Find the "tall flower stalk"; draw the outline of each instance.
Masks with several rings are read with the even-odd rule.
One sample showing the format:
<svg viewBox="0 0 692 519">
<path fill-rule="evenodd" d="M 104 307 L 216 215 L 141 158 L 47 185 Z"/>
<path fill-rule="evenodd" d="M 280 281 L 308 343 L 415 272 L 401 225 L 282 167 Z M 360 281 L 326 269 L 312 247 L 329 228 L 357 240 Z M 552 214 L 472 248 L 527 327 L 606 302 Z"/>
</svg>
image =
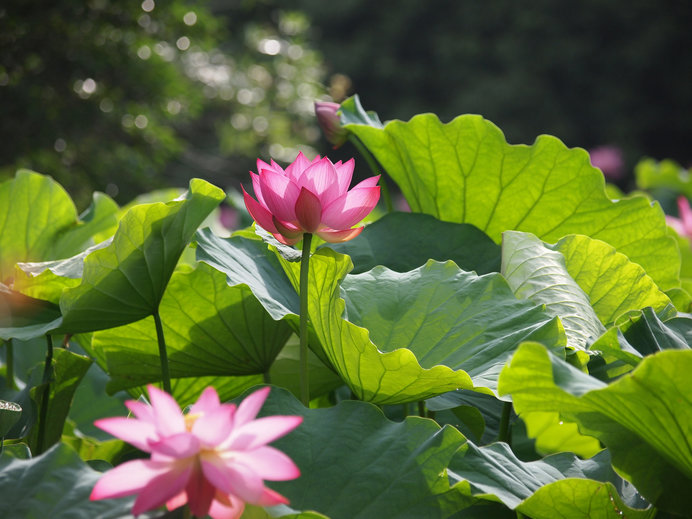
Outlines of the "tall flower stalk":
<svg viewBox="0 0 692 519">
<path fill-rule="evenodd" d="M 333 163 L 327 158 L 318 156 L 310 161 L 300 152 L 296 159 L 285 170 L 275 162 L 268 163 L 257 159 L 257 173 L 250 172 L 255 198 L 251 196 L 243 189 L 245 205 L 248 211 L 258 225 L 269 232 L 280 242 L 287 245 L 294 245 L 303 240 L 303 249 L 299 288 L 301 305 L 300 312 L 300 346 L 301 396 L 304 405 L 309 405 L 309 385 L 307 367 L 308 343 L 308 288 L 310 248 L 313 234 L 330 243 L 337 243 L 347 241 L 359 235 L 364 226 L 353 227 L 372 211 L 380 197 L 379 175 L 365 179 L 349 190 L 354 168 L 354 160 Z"/>
<path fill-rule="evenodd" d="M 309 391 L 308 350 L 308 331 L 307 327 L 308 321 L 308 289 L 309 271 L 310 251 L 312 239 L 312 234 L 306 233 L 303 238 L 303 243 L 300 270 L 299 292 L 300 302 L 300 322 L 299 326 L 300 340 L 300 371 L 301 375 L 300 390 L 301 400 L 307 408 L 310 400 Z"/>
</svg>

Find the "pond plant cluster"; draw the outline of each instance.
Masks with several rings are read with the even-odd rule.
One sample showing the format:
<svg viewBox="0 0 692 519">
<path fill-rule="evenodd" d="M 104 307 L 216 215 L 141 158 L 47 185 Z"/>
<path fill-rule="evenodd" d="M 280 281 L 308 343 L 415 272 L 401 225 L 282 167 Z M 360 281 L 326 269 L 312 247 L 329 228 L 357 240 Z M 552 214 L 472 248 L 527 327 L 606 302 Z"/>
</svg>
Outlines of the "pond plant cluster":
<svg viewBox="0 0 692 519">
<path fill-rule="evenodd" d="M 81 216 L 65 190 L 48 176 L 23 169 L 0 187 L 0 337 L 4 341 L 0 391 L 0 516 L 4 518 L 270 518 L 619 518 L 689 517 L 692 509 L 692 331 L 689 243 L 668 226 L 661 206 L 643 194 L 610 199 L 604 178 L 583 149 L 569 149 L 556 137 L 542 135 L 531 145 L 509 145 L 500 129 L 479 115 L 463 115 L 443 124 L 433 113 L 383 124 L 353 96 L 339 105 L 319 105 L 316 114 L 334 146 L 351 141 L 374 175 L 351 187 L 352 163 L 299 157 L 288 167 L 259 159 L 244 188 L 245 205 L 256 224 L 228 235 L 218 224 L 218 207 L 228 195 L 204 180 L 194 178 L 181 196 L 151 193 L 122 208 L 100 192 Z M 411 211 L 395 212 L 386 184 L 396 183 Z"/>
</svg>

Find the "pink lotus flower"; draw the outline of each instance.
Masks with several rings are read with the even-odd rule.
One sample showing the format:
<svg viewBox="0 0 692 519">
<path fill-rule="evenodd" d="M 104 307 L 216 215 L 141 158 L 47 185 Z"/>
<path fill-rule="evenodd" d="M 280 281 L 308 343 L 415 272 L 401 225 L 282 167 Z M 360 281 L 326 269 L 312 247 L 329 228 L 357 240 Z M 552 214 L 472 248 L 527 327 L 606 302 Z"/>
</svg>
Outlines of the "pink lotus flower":
<svg viewBox="0 0 692 519">
<path fill-rule="evenodd" d="M 624 175 L 624 168 L 625 164 L 622 152 L 618 147 L 605 145 L 589 150 L 590 159 L 593 166 L 600 169 L 606 178 L 614 180 L 621 179 Z"/>
<path fill-rule="evenodd" d="M 679 196 L 677 202 L 680 218 L 666 215 L 666 223 L 670 226 L 680 235 L 689 239 L 692 239 L 692 209 L 688 200 L 685 196 Z"/>
<path fill-rule="evenodd" d="M 348 135 L 348 131 L 341 126 L 341 121 L 337 112 L 341 107 L 339 103 L 320 101 L 316 101 L 314 104 L 316 117 L 321 128 L 328 142 L 332 144 L 335 149 L 339 148 L 347 139 Z"/>
<path fill-rule="evenodd" d="M 258 159 L 257 164 L 258 174 L 250 172 L 257 201 L 243 189 L 245 203 L 248 211 L 257 224 L 272 234 L 283 244 L 292 245 L 300 241 L 304 233 L 315 233 L 327 242 L 335 243 L 349 240 L 359 235 L 364 227 L 352 228 L 373 210 L 379 199 L 380 188 L 377 184 L 380 175 L 363 180 L 349 191 L 355 160 L 334 164 L 327 158 L 317 157 L 311 162 L 300 152 L 295 161 L 284 170 L 272 160 L 270 165 Z"/>
<path fill-rule="evenodd" d="M 148 389 L 151 405 L 136 401 L 125 402 L 137 419 L 118 417 L 97 420 L 94 425 L 152 455 L 150 459 L 137 459 L 118 466 L 104 474 L 94 487 L 91 500 L 137 495 L 132 512 L 136 515 L 166 504 L 169 510 L 188 504 L 193 515 L 200 517 L 209 515 L 214 519 L 234 519 L 240 517 L 246 503 L 262 506 L 271 506 L 288 503 L 285 497 L 264 486 L 263 480 L 290 480 L 300 476 L 299 470 L 288 456 L 267 444 L 291 431 L 303 421 L 301 416 L 271 416 L 255 419 L 271 388 L 263 388 L 250 395 L 237 407 L 233 404 L 221 404 L 214 387 L 207 387 L 185 416 L 171 395 L 150 385 Z"/>
</svg>

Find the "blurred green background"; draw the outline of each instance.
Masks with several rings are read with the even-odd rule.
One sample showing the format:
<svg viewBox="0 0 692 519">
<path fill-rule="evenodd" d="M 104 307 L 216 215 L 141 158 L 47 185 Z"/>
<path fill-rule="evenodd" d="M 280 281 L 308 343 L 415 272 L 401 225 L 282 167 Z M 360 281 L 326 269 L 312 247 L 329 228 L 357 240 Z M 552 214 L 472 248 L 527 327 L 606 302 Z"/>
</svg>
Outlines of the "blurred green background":
<svg viewBox="0 0 692 519">
<path fill-rule="evenodd" d="M 480 113 L 503 129 L 510 143 L 531 143 L 541 132 L 556 135 L 568 145 L 590 148 L 610 144 L 622 150 L 628 172 L 641 157 L 671 158 L 688 167 L 692 161 L 692 3 L 687 0 L 584 0 L 580 2 L 495 0 L 372 1 L 360 0 L 211 0 L 207 1 L 5 0 L 0 8 L 0 180 L 10 177 L 18 167 L 27 167 L 52 176 L 66 187 L 79 204 L 85 205 L 93 190 L 104 191 L 123 204 L 141 192 L 165 186 L 185 186 L 189 177 L 202 177 L 224 188 L 239 187 L 258 158 L 291 161 L 300 149 L 309 154 L 327 153 L 335 160 L 356 154 L 349 144 L 334 152 L 323 139 L 314 119 L 313 100 L 340 100 L 357 92 L 366 108 L 377 111 L 383 120 L 408 118 L 419 112 L 436 112 L 444 122 L 461 113 Z M 629 176 L 619 181 L 626 188 Z"/>
</svg>

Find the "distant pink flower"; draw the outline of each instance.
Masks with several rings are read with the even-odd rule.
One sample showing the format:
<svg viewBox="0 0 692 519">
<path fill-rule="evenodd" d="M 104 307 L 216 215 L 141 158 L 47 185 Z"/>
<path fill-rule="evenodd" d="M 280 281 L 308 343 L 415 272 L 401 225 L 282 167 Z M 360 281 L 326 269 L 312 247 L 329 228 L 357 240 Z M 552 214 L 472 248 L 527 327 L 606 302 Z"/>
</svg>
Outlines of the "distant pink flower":
<svg viewBox="0 0 692 519">
<path fill-rule="evenodd" d="M 258 175 L 250 171 L 256 201 L 243 189 L 246 208 L 257 224 L 275 236 L 281 243 L 292 245 L 300 241 L 304 233 L 314 233 L 327 242 L 335 243 L 347 241 L 357 236 L 364 227 L 352 228 L 373 210 L 379 199 L 380 188 L 377 184 L 379 176 L 367 178 L 349 190 L 354 167 L 354 160 L 333 164 L 329 159 L 318 156 L 311 162 L 300 152 L 295 161 L 284 170 L 273 159 L 270 165 L 258 159 L 257 164 Z"/>
<path fill-rule="evenodd" d="M 209 515 L 214 519 L 234 519 L 240 517 L 247 502 L 264 507 L 288 503 L 286 498 L 264 486 L 264 480 L 289 480 L 299 477 L 300 471 L 288 456 L 267 444 L 291 431 L 303 421 L 301 416 L 271 416 L 255 419 L 271 388 L 263 388 L 250 395 L 237 407 L 233 404 L 221 404 L 214 387 L 207 387 L 185 416 L 176 402 L 169 394 L 150 385 L 148 389 L 151 405 L 132 400 L 125 403 L 136 418 L 115 417 L 96 420 L 96 426 L 150 454 L 152 458 L 128 461 L 105 473 L 97 483 L 91 494 L 91 500 L 137 495 L 132 512 L 134 516 L 166 504 L 169 510 L 188 504 L 192 514 L 198 517 Z"/>
<path fill-rule="evenodd" d="M 606 145 L 594 148 L 589 151 L 591 162 L 593 166 L 600 169 L 606 178 L 614 180 L 622 178 L 624 171 L 624 161 L 622 152 L 618 147 Z"/>
<path fill-rule="evenodd" d="M 685 196 L 679 196 L 677 202 L 679 213 L 679 218 L 666 215 L 667 224 L 673 228 L 678 234 L 689 239 L 692 239 L 692 209 L 688 200 Z"/>
<path fill-rule="evenodd" d="M 315 109 L 315 113 L 319 124 L 328 142 L 332 144 L 335 150 L 338 148 L 347 140 L 348 132 L 342 127 L 340 118 L 337 112 L 341 108 L 340 104 L 333 102 L 317 101 L 314 103 Z"/>
</svg>

